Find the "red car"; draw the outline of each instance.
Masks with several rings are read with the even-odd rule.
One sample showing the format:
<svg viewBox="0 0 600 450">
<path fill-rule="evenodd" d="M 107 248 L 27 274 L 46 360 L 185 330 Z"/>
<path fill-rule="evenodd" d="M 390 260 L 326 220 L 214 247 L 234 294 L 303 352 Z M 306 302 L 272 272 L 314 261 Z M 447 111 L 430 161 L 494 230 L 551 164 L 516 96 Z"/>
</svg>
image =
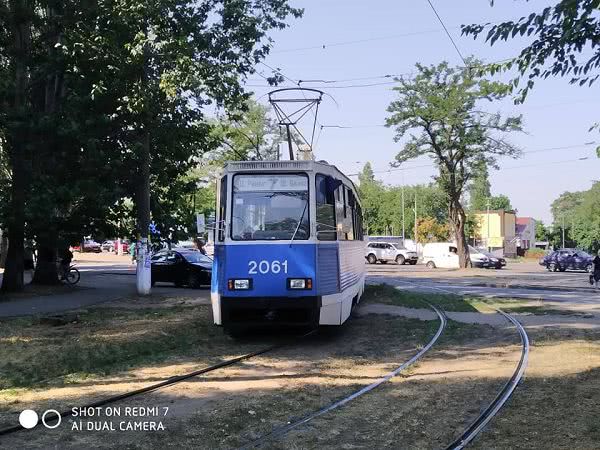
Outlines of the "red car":
<svg viewBox="0 0 600 450">
<path fill-rule="evenodd" d="M 99 253 L 102 251 L 101 246 L 100 244 L 92 240 L 85 240 L 83 243 L 83 250 L 81 249 L 81 245 L 73 246 L 72 249 L 73 251 L 82 252 L 90 252 Z"/>
<path fill-rule="evenodd" d="M 123 254 L 128 253 L 129 249 L 129 244 L 130 244 L 128 240 L 122 240 L 121 243 L 123 250 Z M 114 241 L 114 253 L 117 254 L 118 254 L 118 241 Z"/>
</svg>

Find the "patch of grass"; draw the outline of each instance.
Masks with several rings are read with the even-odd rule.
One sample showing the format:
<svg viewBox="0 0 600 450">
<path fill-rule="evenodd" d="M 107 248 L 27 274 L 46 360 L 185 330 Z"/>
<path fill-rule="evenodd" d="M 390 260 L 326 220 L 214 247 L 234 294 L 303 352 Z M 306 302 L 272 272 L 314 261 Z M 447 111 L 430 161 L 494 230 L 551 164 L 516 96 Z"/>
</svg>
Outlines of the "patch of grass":
<svg viewBox="0 0 600 450">
<path fill-rule="evenodd" d="M 143 310 L 97 310 L 79 315 L 74 322 L 59 326 L 48 325 L 35 318 L 7 319 L 0 321 L 0 391 L 17 387 L 31 387 L 58 381 L 62 383 L 76 382 L 94 375 L 105 375 L 130 368 L 164 361 L 170 358 L 185 356 L 213 357 L 228 354 L 223 348 L 241 353 L 257 344 L 252 342 L 242 343 L 234 348 L 230 347 L 232 340 L 212 324 L 209 306 L 196 306 L 192 308 L 178 308 Z"/>
<path fill-rule="evenodd" d="M 544 305 L 543 302 L 536 300 L 512 299 L 508 299 L 504 298 L 500 299 L 496 298 L 491 299 L 475 298 L 467 298 L 466 300 L 478 310 L 484 312 L 496 309 L 500 309 L 507 313 L 545 315 L 549 314 L 562 315 L 575 315 L 580 313 L 566 309 L 559 309 Z"/>
<path fill-rule="evenodd" d="M 390 304 L 411 308 L 421 309 L 428 308 L 428 303 L 438 306 L 445 311 L 452 312 L 479 312 L 469 301 L 463 297 L 458 295 L 431 293 L 424 293 L 409 291 L 404 291 L 387 284 L 382 284 L 378 285 L 366 285 L 364 298 L 360 301 L 379 303 Z"/>
<path fill-rule="evenodd" d="M 368 302 L 388 304 L 418 309 L 428 308 L 428 303 L 438 306 L 447 312 L 476 312 L 487 313 L 499 308 L 508 313 L 516 313 L 542 315 L 552 314 L 563 315 L 576 315 L 580 313 L 566 309 L 559 309 L 547 306 L 537 300 L 532 300 L 501 298 L 488 298 L 464 296 L 448 294 L 426 293 L 401 290 L 387 284 L 366 285 L 365 294 L 361 301 Z"/>
</svg>

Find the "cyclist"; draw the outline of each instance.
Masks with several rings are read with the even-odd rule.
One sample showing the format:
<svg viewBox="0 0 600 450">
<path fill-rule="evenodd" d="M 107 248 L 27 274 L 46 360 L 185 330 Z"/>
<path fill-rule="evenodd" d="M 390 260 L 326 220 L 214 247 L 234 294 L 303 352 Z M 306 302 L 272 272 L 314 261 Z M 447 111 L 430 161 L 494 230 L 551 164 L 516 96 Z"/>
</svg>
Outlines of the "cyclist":
<svg viewBox="0 0 600 450">
<path fill-rule="evenodd" d="M 65 247 L 64 250 L 60 256 L 60 274 L 62 279 L 66 278 L 70 268 L 73 257 L 73 254 L 68 247 Z"/>
</svg>

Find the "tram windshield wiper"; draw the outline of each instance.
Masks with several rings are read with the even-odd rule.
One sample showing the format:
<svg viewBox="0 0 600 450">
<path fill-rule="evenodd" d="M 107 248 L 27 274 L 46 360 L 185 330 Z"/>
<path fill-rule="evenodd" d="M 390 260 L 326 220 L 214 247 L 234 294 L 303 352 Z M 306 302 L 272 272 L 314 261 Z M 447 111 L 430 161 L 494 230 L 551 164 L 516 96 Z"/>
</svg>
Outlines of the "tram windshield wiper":
<svg viewBox="0 0 600 450">
<path fill-rule="evenodd" d="M 301 225 L 308 206 L 308 198 L 305 203 L 305 205 L 297 225 L 291 239 L 289 247 L 290 246 L 291 247 L 298 231 Z"/>
</svg>

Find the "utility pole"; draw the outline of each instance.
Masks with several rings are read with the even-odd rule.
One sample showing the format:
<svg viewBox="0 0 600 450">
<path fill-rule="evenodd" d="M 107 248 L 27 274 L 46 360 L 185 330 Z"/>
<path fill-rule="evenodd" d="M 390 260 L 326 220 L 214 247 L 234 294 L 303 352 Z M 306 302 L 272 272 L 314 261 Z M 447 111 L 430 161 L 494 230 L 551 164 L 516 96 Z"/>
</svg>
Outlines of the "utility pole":
<svg viewBox="0 0 600 450">
<path fill-rule="evenodd" d="M 136 285 L 138 295 L 149 295 L 151 292 L 151 277 L 150 256 L 148 251 L 149 243 L 148 239 L 150 220 L 150 110 L 148 105 L 144 105 L 143 135 L 139 155 L 139 174 L 137 198 L 136 204 L 137 208 L 137 221 L 139 237 L 136 247 L 137 252 L 136 259 L 137 264 L 136 271 Z M 141 81 L 143 87 L 143 91 L 147 96 L 149 71 L 148 69 L 149 61 L 149 52 L 148 43 L 146 42 L 143 49 L 143 64 Z M 148 32 L 148 26 L 146 22 L 145 27 L 146 39 L 149 39 Z"/>
<path fill-rule="evenodd" d="M 564 217 L 564 213 L 562 216 L 562 248 L 565 248 L 565 232 Z"/>
<path fill-rule="evenodd" d="M 417 219 L 418 215 L 417 210 L 417 191 L 415 188 L 414 212 L 415 219 L 414 228 L 415 248 L 418 252 L 417 247 L 418 240 L 417 236 L 417 232 L 418 228 L 417 223 Z"/>
<path fill-rule="evenodd" d="M 490 239 L 490 199 L 488 196 L 487 203 L 487 232 L 486 245 L 489 253 L 491 250 L 491 248 L 489 243 Z"/>
<path fill-rule="evenodd" d="M 403 245 L 404 247 L 405 235 L 405 206 L 404 187 L 404 182 L 402 185 L 401 193 L 402 213 L 402 237 Z"/>
<path fill-rule="evenodd" d="M 289 152 L 289 156 L 290 160 L 294 160 L 294 157 L 292 143 L 290 127 L 290 124 L 286 124 L 287 133 L 287 137 Z"/>
</svg>

